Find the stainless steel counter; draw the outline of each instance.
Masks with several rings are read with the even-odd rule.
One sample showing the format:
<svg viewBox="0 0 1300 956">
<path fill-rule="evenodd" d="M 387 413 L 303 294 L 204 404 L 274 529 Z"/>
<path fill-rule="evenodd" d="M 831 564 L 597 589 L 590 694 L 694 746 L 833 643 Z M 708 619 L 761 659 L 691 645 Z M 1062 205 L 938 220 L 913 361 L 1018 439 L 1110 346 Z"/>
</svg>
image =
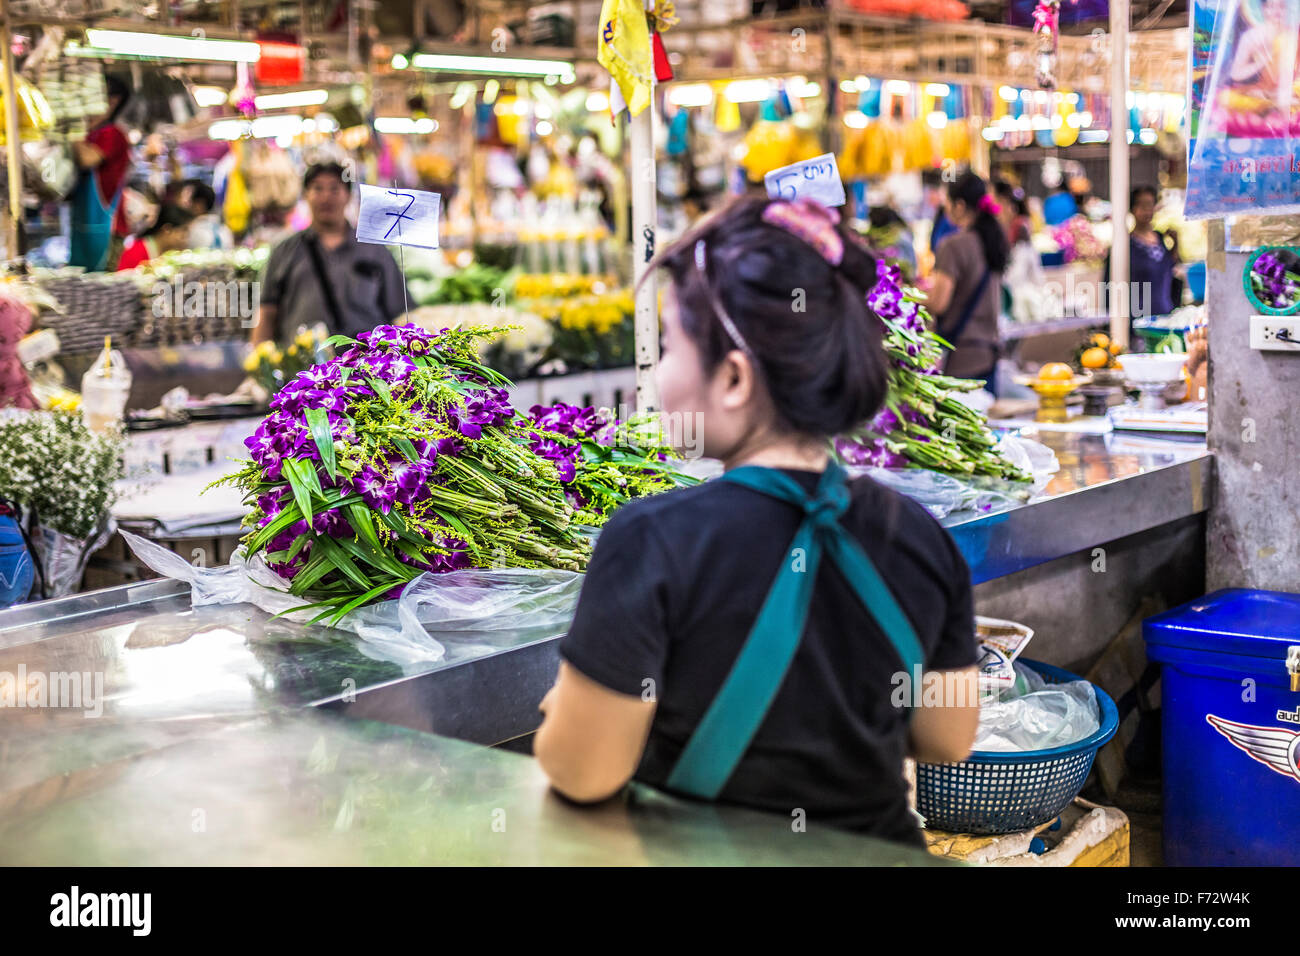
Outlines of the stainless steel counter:
<svg viewBox="0 0 1300 956">
<path fill-rule="evenodd" d="M 318 712 L 296 712 L 242 721 L 154 749 L 141 727 L 118 726 L 96 745 L 124 756 L 85 761 L 86 745 L 70 730 L 31 758 L 41 783 L 20 790 L 0 789 L 0 863 L 25 865 L 941 865 L 928 853 L 814 825 L 797 832 L 784 817 L 681 801 L 636 785 L 623 797 L 594 808 L 575 808 L 549 791 L 543 774 L 531 758 L 369 722 L 347 721 Z"/>
<path fill-rule="evenodd" d="M 986 513 L 960 512 L 943 520 L 970 565 L 973 581 L 978 584 L 1206 511 L 1212 458 L 1202 441 L 1179 441 L 1128 433 L 1093 435 L 1043 430 L 1029 436 L 1053 449 L 1062 467 L 1042 493 L 1025 504 Z"/>
<path fill-rule="evenodd" d="M 92 717 L 84 707 L 0 708 L 0 862 L 740 862 L 883 862 L 899 851 L 838 833 L 789 842 L 790 821 L 717 810 L 645 793 L 591 815 L 549 796 L 531 759 L 472 744 L 499 744 L 530 733 L 538 723 L 536 705 L 556 674 L 556 633 L 518 633 L 501 649 L 485 652 L 472 636 L 438 635 L 450 648 L 447 660 L 407 669 L 367 657 L 352 635 L 280 621 L 250 606 L 189 608 L 187 585 L 161 580 L 0 611 L 0 674 L 87 674 L 102 682 Z M 956 516 L 946 522 L 980 582 L 1204 511 L 1210 461 L 1202 445 L 1043 433 L 1039 438 L 1055 448 L 1063 469 L 1039 499 L 994 514 Z M 208 837 L 192 833 L 188 815 L 199 808 L 207 813 Z M 365 830 L 355 845 L 331 835 L 355 825 Z M 490 827 L 492 810 L 505 810 L 508 837 Z"/>
</svg>

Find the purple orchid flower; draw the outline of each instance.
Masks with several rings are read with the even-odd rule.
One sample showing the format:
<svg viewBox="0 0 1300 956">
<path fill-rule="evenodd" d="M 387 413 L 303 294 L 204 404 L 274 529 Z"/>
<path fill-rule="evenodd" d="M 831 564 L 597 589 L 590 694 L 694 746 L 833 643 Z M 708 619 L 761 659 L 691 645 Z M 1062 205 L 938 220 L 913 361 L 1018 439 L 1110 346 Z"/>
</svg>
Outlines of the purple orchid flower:
<svg viewBox="0 0 1300 956">
<path fill-rule="evenodd" d="M 397 491 L 396 486 L 392 484 L 377 470 L 368 465 L 360 470 L 353 480 L 353 487 L 367 505 L 386 514 L 391 511 Z"/>
</svg>

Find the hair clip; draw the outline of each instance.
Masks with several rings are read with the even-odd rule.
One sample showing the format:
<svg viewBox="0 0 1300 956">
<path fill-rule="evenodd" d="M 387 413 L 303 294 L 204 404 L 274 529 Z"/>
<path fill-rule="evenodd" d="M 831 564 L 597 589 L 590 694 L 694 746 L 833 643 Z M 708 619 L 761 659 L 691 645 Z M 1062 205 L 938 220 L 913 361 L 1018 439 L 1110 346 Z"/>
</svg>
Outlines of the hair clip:
<svg viewBox="0 0 1300 956">
<path fill-rule="evenodd" d="M 839 213 L 805 197 L 792 202 L 778 201 L 770 203 L 762 213 L 763 221 L 783 229 L 810 245 L 833 267 L 838 267 L 843 261 L 844 250 L 843 239 L 835 228 L 839 220 Z"/>
<path fill-rule="evenodd" d="M 709 282 L 707 274 L 706 251 L 706 242 L 703 237 L 696 241 L 694 248 L 694 259 L 697 271 L 706 289 L 712 308 L 729 336 L 737 347 L 752 357 L 753 353 L 726 311 Z"/>
<path fill-rule="evenodd" d="M 1000 205 L 987 193 L 980 198 L 978 205 L 979 210 L 986 212 L 996 217 L 1001 211 Z"/>
</svg>

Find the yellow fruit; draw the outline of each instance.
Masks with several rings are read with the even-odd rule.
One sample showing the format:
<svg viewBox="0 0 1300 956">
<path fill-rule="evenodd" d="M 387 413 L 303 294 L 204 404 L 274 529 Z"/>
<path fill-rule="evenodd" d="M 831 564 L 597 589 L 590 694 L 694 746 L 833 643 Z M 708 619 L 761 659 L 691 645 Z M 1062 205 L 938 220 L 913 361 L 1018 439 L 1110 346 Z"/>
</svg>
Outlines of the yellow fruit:
<svg viewBox="0 0 1300 956">
<path fill-rule="evenodd" d="M 1110 354 L 1105 347 L 1093 347 L 1084 351 L 1080 358 L 1080 364 L 1085 368 L 1095 369 L 1104 368 L 1108 363 L 1110 359 Z"/>
<path fill-rule="evenodd" d="M 1040 370 L 1038 374 L 1039 380 L 1046 381 L 1068 381 L 1073 379 L 1075 373 L 1068 364 L 1057 362 L 1045 364 Z"/>
<path fill-rule="evenodd" d="M 1104 349 L 1109 347 L 1111 343 L 1109 336 L 1104 333 L 1096 333 L 1091 336 L 1091 342 L 1093 346 L 1096 346 Z"/>
<path fill-rule="evenodd" d="M 1112 355 L 1119 355 L 1123 350 L 1121 345 L 1116 342 L 1112 342 L 1109 346 L 1109 350 Z"/>
</svg>

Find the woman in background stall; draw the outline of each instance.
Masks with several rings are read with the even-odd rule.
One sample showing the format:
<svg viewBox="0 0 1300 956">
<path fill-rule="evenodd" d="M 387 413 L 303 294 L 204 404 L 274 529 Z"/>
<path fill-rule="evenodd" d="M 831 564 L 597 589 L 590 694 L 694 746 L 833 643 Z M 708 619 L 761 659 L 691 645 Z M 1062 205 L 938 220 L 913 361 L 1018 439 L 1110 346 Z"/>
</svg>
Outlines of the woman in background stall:
<svg viewBox="0 0 1300 956">
<path fill-rule="evenodd" d="M 1155 230 L 1153 222 L 1157 208 L 1158 192 L 1153 186 L 1139 185 L 1131 191 L 1130 208 L 1134 223 L 1129 239 L 1130 318 L 1135 319 L 1169 314 L 1181 303 L 1182 281 L 1177 274 L 1180 260 L 1176 235 Z M 1104 272 L 1104 280 L 1109 282 L 1110 262 L 1108 256 Z"/>
<path fill-rule="evenodd" d="M 1042 314 L 1046 279 L 1040 256 L 1032 242 L 1032 223 L 1025 197 L 1024 190 L 1000 179 L 995 182 L 994 189 L 999 208 L 998 217 L 1009 242 L 1008 262 L 1002 276 L 1002 286 L 1005 298 L 1004 311 L 1018 321 L 1040 321 L 1047 317 Z"/>
<path fill-rule="evenodd" d="M 998 216 L 1000 206 L 989 194 L 984 180 L 970 171 L 948 184 L 944 212 L 957 231 L 945 237 L 938 247 L 926 303 L 935 320 L 935 331 L 955 347 L 947 358 L 944 370 L 947 375 L 986 381 L 988 389 L 996 394 L 995 374 L 999 350 L 998 318 L 1000 309 L 1001 278 L 1009 259 L 1008 240 Z"/>
</svg>

